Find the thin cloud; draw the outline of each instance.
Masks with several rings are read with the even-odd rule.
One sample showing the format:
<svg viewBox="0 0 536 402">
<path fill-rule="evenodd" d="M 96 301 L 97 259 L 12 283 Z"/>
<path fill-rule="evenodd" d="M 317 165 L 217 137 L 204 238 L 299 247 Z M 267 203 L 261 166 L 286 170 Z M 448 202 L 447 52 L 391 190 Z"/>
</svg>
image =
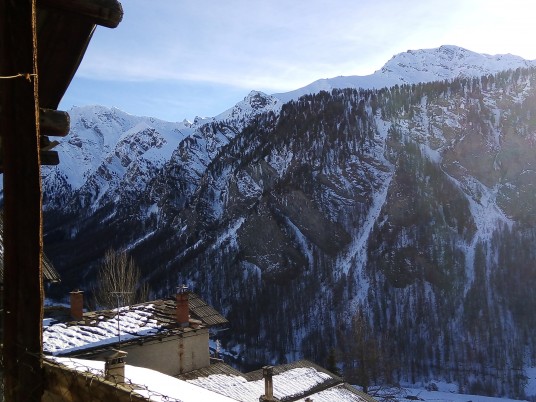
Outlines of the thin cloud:
<svg viewBox="0 0 536 402">
<path fill-rule="evenodd" d="M 123 22 L 114 30 L 99 28 L 96 32 L 76 77 L 107 82 L 110 87 L 129 82 L 134 88 L 142 83 L 166 82 L 174 86 L 197 85 L 201 88 L 218 88 L 226 93 L 210 92 L 215 114 L 233 105 L 223 103 L 228 93 L 241 93 L 253 89 L 271 93 L 297 89 L 318 79 L 344 75 L 365 75 L 373 73 L 395 54 L 411 49 L 430 48 L 451 44 L 490 54 L 510 53 L 531 59 L 536 59 L 536 49 L 533 44 L 535 30 L 532 20 L 534 7 L 531 0 L 510 0 L 507 6 L 497 1 L 435 0 L 417 0 L 406 2 L 395 0 L 311 0 L 307 2 L 288 2 L 281 0 L 258 2 L 239 0 L 216 2 L 205 0 L 178 3 L 174 0 L 151 2 L 144 0 L 124 0 L 123 5 L 125 13 Z M 197 101 L 185 97 L 181 104 Z M 129 100 L 120 99 L 119 109 Z M 215 98 L 221 98 L 219 110 Z"/>
</svg>

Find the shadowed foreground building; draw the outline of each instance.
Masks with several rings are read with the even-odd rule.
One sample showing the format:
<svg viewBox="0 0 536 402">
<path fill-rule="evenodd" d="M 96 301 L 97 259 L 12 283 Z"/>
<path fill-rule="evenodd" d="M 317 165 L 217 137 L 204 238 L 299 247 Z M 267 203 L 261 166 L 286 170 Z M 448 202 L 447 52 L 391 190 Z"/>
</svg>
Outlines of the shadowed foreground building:
<svg viewBox="0 0 536 402">
<path fill-rule="evenodd" d="M 66 136 L 69 130 L 69 118 L 67 113 L 56 110 L 82 59 L 97 24 L 114 29 L 123 18 L 122 6 L 115 0 L 0 0 L 0 169 L 4 174 L 4 294 L 2 351 L 4 370 L 4 393 L 8 401 L 40 401 L 44 390 L 46 372 L 43 368 L 41 339 L 43 306 L 42 259 L 43 248 L 42 229 L 42 197 L 40 171 L 40 164 L 57 164 L 59 160 L 57 153 L 51 149 L 58 143 L 50 140 L 48 136 Z"/>
</svg>

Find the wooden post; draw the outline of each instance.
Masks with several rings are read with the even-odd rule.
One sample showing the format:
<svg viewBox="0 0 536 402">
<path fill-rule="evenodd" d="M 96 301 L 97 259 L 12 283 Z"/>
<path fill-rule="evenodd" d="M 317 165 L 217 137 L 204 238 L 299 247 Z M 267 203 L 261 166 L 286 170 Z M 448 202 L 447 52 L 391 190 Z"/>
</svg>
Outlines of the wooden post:
<svg viewBox="0 0 536 402">
<path fill-rule="evenodd" d="M 42 349 L 42 301 L 43 297 L 41 260 L 42 250 L 41 191 L 39 145 L 39 104 L 37 95 L 38 81 L 34 30 L 36 13 L 34 0 L 0 0 L 0 77 L 21 74 L 28 76 L 9 79 L 0 79 L 0 124 L 1 146 L 3 150 L 4 190 L 4 325 L 3 351 L 5 400 L 17 402 L 40 401 L 43 390 Z"/>
<path fill-rule="evenodd" d="M 70 127 L 70 118 L 67 112 L 48 109 L 44 108 L 40 108 L 40 130 L 43 135 L 50 136 L 59 136 L 63 137 L 68 135 Z"/>
</svg>

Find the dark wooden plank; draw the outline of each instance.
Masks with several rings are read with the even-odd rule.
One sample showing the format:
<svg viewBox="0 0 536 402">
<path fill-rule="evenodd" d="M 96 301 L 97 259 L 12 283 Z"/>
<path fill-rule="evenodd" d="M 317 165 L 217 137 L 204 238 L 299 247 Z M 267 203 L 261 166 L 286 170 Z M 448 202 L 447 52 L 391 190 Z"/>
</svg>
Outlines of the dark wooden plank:
<svg viewBox="0 0 536 402">
<path fill-rule="evenodd" d="M 60 163 L 59 156 L 57 152 L 58 151 L 41 151 L 41 165 L 57 165 Z"/>
<path fill-rule="evenodd" d="M 34 76 L 30 81 L 23 78 L 2 80 L 0 92 L 0 132 L 2 136 L 4 180 L 4 328 L 3 351 L 5 399 L 14 402 L 40 402 L 43 389 L 43 375 L 40 355 L 42 354 L 42 307 L 43 295 L 41 262 L 42 254 L 42 228 L 39 147 L 38 104 L 34 96 L 38 83 L 38 76 Z M 33 58 L 32 10 L 35 0 L 0 0 L 0 74 L 6 75 L 10 72 L 29 74 L 37 73 Z"/>
<path fill-rule="evenodd" d="M 40 164 L 43 165 L 54 166 L 60 163 L 59 155 L 57 151 L 49 150 L 59 144 L 57 141 L 51 142 L 49 140 L 49 144 L 45 148 L 41 150 L 40 155 Z M 4 173 L 4 167 L 0 160 L 0 174 Z"/>
<path fill-rule="evenodd" d="M 42 135 L 53 136 L 59 136 L 64 137 L 69 133 L 70 127 L 70 117 L 68 113 L 63 111 L 54 110 L 45 108 L 40 108 L 40 131 Z"/>
<path fill-rule="evenodd" d="M 83 16 L 89 19 L 91 23 L 111 28 L 117 27 L 121 21 L 123 16 L 123 10 L 121 4 L 115 0 L 38 0 L 39 7 L 47 7 Z"/>
<path fill-rule="evenodd" d="M 41 0 L 42 7 L 39 7 L 37 24 L 38 36 L 39 81 L 40 85 L 39 90 L 40 107 L 56 110 L 82 60 L 95 28 L 95 21 L 84 15 L 74 12 L 77 7 L 96 7 L 113 9 L 115 14 L 122 16 L 122 7 L 116 0 Z M 72 8 L 73 12 L 68 12 L 67 10 Z M 121 20 L 117 17 L 117 23 Z"/>
<path fill-rule="evenodd" d="M 95 25 L 83 17 L 58 12 L 54 10 L 44 9 L 38 9 L 38 49 L 39 71 L 39 99 L 41 108 L 57 109 L 59 104 L 69 85 L 82 59 L 93 33 Z"/>
</svg>

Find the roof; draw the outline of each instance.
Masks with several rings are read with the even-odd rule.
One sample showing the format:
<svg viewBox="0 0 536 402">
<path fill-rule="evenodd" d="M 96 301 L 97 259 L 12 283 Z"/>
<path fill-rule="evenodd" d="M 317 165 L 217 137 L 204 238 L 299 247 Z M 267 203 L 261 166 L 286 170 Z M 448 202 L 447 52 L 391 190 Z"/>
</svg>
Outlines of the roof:
<svg viewBox="0 0 536 402">
<path fill-rule="evenodd" d="M 82 321 L 67 321 L 59 319 L 52 319 L 44 325 L 43 336 L 43 351 L 50 354 L 63 355 L 96 349 L 115 344 L 119 341 L 118 332 L 118 321 L 119 321 L 121 343 L 136 341 L 145 338 L 176 335 L 194 331 L 200 328 L 206 328 L 216 325 L 222 325 L 228 322 L 225 318 L 194 293 L 189 293 L 190 320 L 196 320 L 196 325 L 181 327 L 176 320 L 176 303 L 174 299 L 162 299 L 114 309 L 88 312 L 84 313 Z"/>
<path fill-rule="evenodd" d="M 224 317 L 216 310 L 211 306 L 209 305 L 195 293 L 189 292 L 189 307 L 192 314 L 198 319 L 202 321 L 206 326 L 228 325 L 228 320 Z"/>
<path fill-rule="evenodd" d="M 310 396 L 315 402 L 331 401 L 352 402 L 373 402 L 374 399 L 346 383 L 339 377 L 317 365 L 307 360 L 302 360 L 292 363 L 273 367 L 273 388 L 274 396 L 283 402 L 303 401 Z M 226 367 L 222 362 L 216 366 L 194 371 L 178 377 L 203 388 L 223 394 L 238 401 L 247 402 L 257 402 L 265 392 L 262 369 L 246 374 L 237 373 L 234 369 Z"/>
<path fill-rule="evenodd" d="M 43 276 L 43 280 L 49 282 L 60 282 L 60 276 L 54 267 L 51 261 L 43 253 L 42 262 Z M 0 212 L 0 285 L 2 285 L 4 281 L 3 272 L 4 274 L 4 249 L 3 240 L 4 236 L 3 225 L 3 212 Z"/>
<path fill-rule="evenodd" d="M 200 378 L 204 378 L 208 377 L 212 375 L 220 375 L 241 376 L 245 378 L 245 375 L 231 366 L 223 362 L 217 362 L 208 366 L 179 375 L 176 377 L 185 380 L 194 380 Z"/>
<path fill-rule="evenodd" d="M 39 105 L 43 108 L 56 109 L 68 87 L 81 61 L 95 29 L 96 24 L 110 28 L 117 27 L 123 16 L 122 5 L 116 0 L 40 0 L 38 4 L 37 24 L 38 36 L 38 54 L 47 56 L 39 58 Z"/>
<path fill-rule="evenodd" d="M 320 366 L 306 359 L 302 359 L 291 363 L 273 366 L 273 374 L 274 376 L 288 371 L 293 369 L 302 368 L 313 368 L 317 371 L 325 374 L 331 378 L 328 382 L 338 383 L 342 382 L 342 378 L 334 374 Z M 247 373 L 246 372 L 245 377 L 250 381 L 254 381 L 263 379 L 263 368 Z"/>
<path fill-rule="evenodd" d="M 150 369 L 125 364 L 125 382 L 133 386 L 133 393 L 148 398 L 149 401 L 184 402 L 196 402 L 200 401 L 223 402 L 236 402 L 236 401 L 222 394 L 199 387 L 187 382 Z M 57 363 L 67 366 L 79 372 L 86 372 L 103 377 L 105 363 L 101 361 L 96 361 L 66 358 L 58 358 L 56 357 L 52 359 Z"/>
</svg>

